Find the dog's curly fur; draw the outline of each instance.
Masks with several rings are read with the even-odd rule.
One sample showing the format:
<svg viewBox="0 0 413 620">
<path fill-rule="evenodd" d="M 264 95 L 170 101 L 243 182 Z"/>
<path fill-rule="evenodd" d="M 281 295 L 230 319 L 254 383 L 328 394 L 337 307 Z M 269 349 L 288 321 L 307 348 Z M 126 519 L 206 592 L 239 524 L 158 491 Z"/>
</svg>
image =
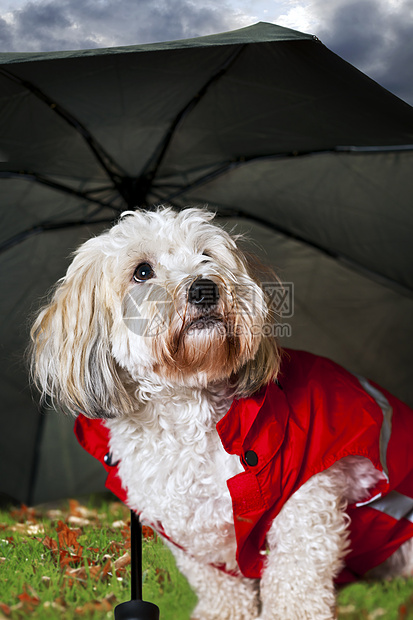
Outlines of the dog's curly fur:
<svg viewBox="0 0 413 620">
<path fill-rule="evenodd" d="M 231 500 L 225 481 L 244 470 L 237 457 L 225 453 L 215 428 L 235 397 L 248 396 L 276 378 L 281 354 L 273 335 L 262 328 L 274 322 L 254 261 L 239 249 L 237 239 L 213 223 L 213 214 L 201 209 L 174 210 L 163 207 L 151 212 L 126 212 L 114 228 L 86 242 L 78 250 L 66 276 L 58 283 L 50 303 L 41 311 L 33 327 L 33 375 L 44 397 L 50 397 L 68 411 L 103 418 L 110 431 L 110 446 L 114 461 L 120 459 L 119 472 L 130 506 L 140 512 L 144 522 L 162 524 L 163 531 L 183 549 L 169 543 L 179 565 L 200 599 L 192 617 L 201 620 L 302 619 L 327 620 L 335 617 L 334 577 L 339 573 L 348 546 L 346 504 L 364 498 L 368 489 L 376 484 L 380 475 L 366 458 L 350 457 L 312 478 L 291 497 L 273 523 L 267 535 L 269 553 L 261 581 L 237 575 L 236 548 Z M 411 546 L 408 542 L 377 574 L 408 574 L 413 568 Z M 209 286 L 210 301 L 205 300 L 199 283 Z M 210 564 L 225 564 L 231 575 L 218 570 Z"/>
</svg>

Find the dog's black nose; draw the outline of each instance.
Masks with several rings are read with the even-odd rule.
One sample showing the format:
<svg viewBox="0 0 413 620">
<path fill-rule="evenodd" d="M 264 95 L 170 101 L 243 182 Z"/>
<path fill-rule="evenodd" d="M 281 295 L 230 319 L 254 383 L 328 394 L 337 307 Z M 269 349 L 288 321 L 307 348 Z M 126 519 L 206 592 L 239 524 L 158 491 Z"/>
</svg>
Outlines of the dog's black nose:
<svg viewBox="0 0 413 620">
<path fill-rule="evenodd" d="M 218 287 L 212 280 L 205 278 L 199 278 L 193 282 L 188 291 L 188 303 L 207 308 L 216 305 L 219 299 L 219 292 Z"/>
</svg>

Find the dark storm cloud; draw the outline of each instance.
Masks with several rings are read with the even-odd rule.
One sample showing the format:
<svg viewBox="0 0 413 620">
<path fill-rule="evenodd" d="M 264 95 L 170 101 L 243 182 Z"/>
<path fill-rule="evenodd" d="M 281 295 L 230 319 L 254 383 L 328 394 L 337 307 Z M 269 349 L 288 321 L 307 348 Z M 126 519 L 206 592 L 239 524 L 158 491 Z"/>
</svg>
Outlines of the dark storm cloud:
<svg viewBox="0 0 413 620">
<path fill-rule="evenodd" d="M 411 0 L 402 0 L 396 4 L 378 0 L 367 0 L 351 2 L 341 0 L 330 3 L 327 16 L 325 13 L 325 3 L 320 1 L 317 6 L 317 11 L 320 17 L 321 26 L 316 34 L 329 48 L 374 79 L 383 86 L 409 103 L 413 105 L 413 4 Z"/>
<path fill-rule="evenodd" d="M 192 37 L 235 28 L 233 14 L 225 9 L 223 4 L 217 4 L 217 9 L 212 3 L 207 7 L 197 6 L 189 0 L 65 0 L 57 2 L 53 0 L 41 2 L 29 2 L 20 9 L 13 11 L 11 23 L 0 20 L 0 51 L 42 51 L 76 49 L 132 44 Z"/>
<path fill-rule="evenodd" d="M 10 28 L 6 21 L 0 17 L 0 38 L 1 46 L 5 51 L 9 49 L 12 44 L 12 33 L 10 32 Z"/>
<path fill-rule="evenodd" d="M 410 12 L 406 11 L 402 19 L 393 21 L 391 31 L 391 38 L 386 48 L 386 53 L 375 74 L 376 79 L 390 90 L 396 93 L 401 97 L 413 105 L 413 9 L 410 1 Z"/>
</svg>

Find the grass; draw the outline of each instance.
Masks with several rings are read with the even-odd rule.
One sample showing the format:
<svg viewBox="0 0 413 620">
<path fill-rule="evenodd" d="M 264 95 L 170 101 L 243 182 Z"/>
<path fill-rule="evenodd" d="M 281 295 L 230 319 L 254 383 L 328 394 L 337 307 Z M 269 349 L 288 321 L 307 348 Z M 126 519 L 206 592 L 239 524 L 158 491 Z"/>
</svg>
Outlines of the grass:
<svg viewBox="0 0 413 620">
<path fill-rule="evenodd" d="M 357 620 L 361 619 L 372 620 L 402 620 L 413 619 L 413 579 L 407 579 L 398 578 L 391 581 L 384 582 L 364 583 L 359 583 L 349 586 L 341 591 L 338 597 L 339 615 L 339 620 Z"/>
<path fill-rule="evenodd" d="M 121 503 L 101 499 L 84 506 L 73 500 L 63 505 L 58 510 L 21 508 L 0 511 L 0 618 L 19 620 L 27 618 L 70 620 L 76 618 L 93 619 L 112 618 L 115 605 L 130 599 L 130 561 L 129 512 Z M 144 528 L 143 562 L 144 572 L 144 599 L 159 605 L 162 620 L 188 620 L 196 599 L 185 580 L 176 568 L 172 555 L 149 528 Z M 339 620 L 374 619 L 397 620 L 413 619 L 413 580 L 398 579 L 391 582 L 370 584 L 355 584 L 341 591 L 338 598 Z"/>
<path fill-rule="evenodd" d="M 22 619 L 29 618 L 69 620 L 77 618 L 93 619 L 112 618 L 115 605 L 130 599 L 130 557 L 129 512 L 121 503 L 108 501 L 98 506 L 91 504 L 86 507 L 73 500 L 58 510 L 36 510 L 24 508 L 0 511 L 0 618 Z M 176 568 L 173 558 L 167 549 L 149 528 L 144 528 L 143 562 L 144 572 L 143 598 L 159 605 L 162 619 L 187 620 L 196 600 L 185 580 Z"/>
</svg>

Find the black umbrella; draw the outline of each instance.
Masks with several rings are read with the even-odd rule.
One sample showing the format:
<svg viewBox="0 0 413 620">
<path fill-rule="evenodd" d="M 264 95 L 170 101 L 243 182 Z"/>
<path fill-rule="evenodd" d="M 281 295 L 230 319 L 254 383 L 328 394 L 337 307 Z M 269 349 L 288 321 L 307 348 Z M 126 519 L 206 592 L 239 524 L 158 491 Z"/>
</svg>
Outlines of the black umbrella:
<svg viewBox="0 0 413 620">
<path fill-rule="evenodd" d="M 2 222 L 0 244 L 2 287 L 2 336 L 1 491 L 30 503 L 99 489 L 104 476 L 73 441 L 71 423 L 56 415 L 38 414 L 27 385 L 27 370 L 21 362 L 31 313 L 44 293 L 64 273 L 70 251 L 89 235 L 98 233 L 125 209 L 168 203 L 178 207 L 206 204 L 249 235 L 289 284 L 289 304 L 281 341 L 328 356 L 376 380 L 406 400 L 413 401 L 411 344 L 413 275 L 412 271 L 413 109 L 325 48 L 317 37 L 262 23 L 233 32 L 170 43 L 68 52 L 0 54 L 0 187 Z"/>
</svg>

